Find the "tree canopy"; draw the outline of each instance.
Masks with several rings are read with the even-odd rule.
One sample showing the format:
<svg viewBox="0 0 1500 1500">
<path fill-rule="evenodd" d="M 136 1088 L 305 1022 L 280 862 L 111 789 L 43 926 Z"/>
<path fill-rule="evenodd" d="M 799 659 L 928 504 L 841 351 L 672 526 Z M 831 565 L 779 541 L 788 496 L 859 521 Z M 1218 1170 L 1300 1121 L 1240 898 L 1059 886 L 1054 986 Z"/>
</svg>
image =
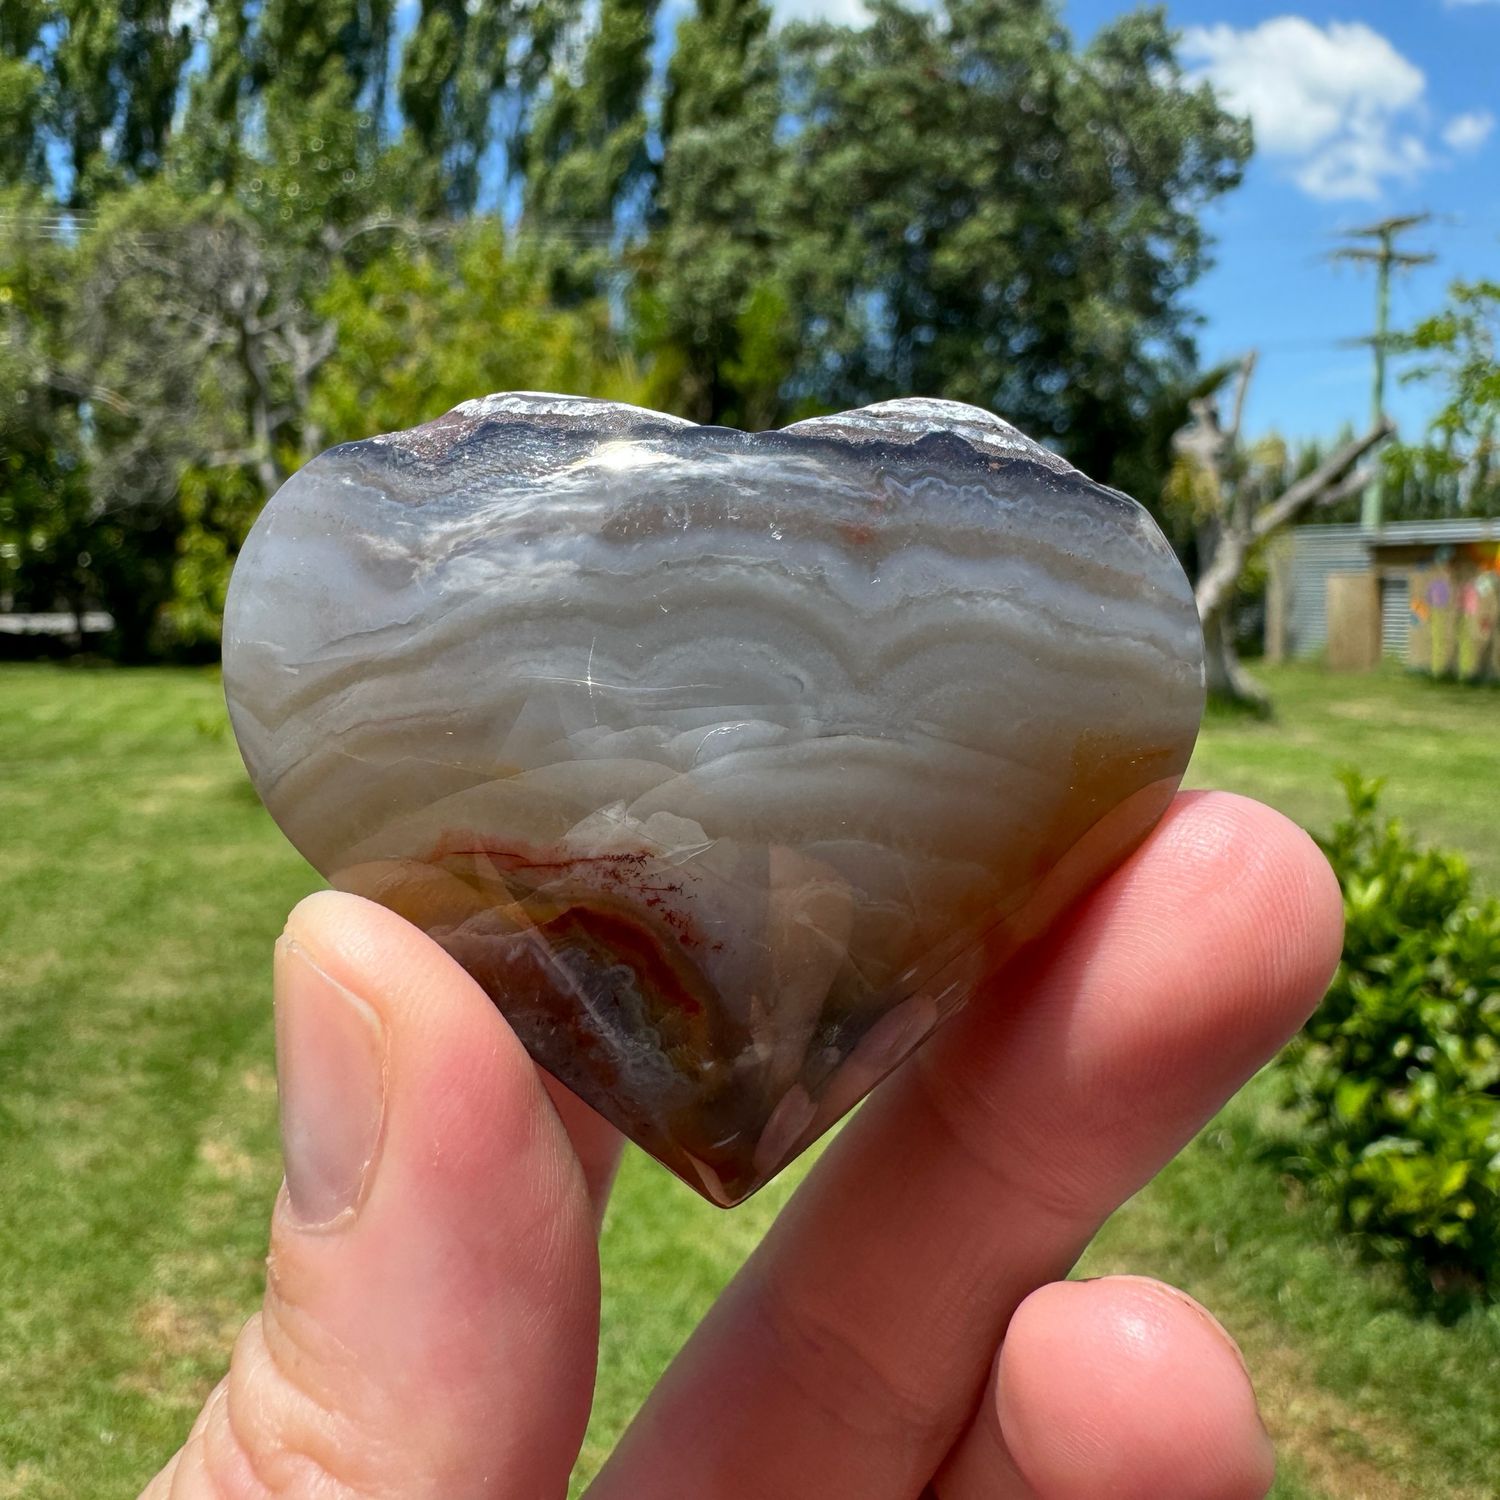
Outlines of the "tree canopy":
<svg viewBox="0 0 1500 1500">
<path fill-rule="evenodd" d="M 1442 401 L 1423 441 L 1398 447 L 1391 455 L 1392 468 L 1407 490 L 1417 487 L 1439 496 L 1446 515 L 1500 516 L 1500 282 L 1484 279 L 1454 283 L 1446 306 L 1396 341 L 1398 350 L 1417 356 L 1419 362 L 1407 377 L 1435 383 Z"/>
<path fill-rule="evenodd" d="M 1187 292 L 1208 261 L 1200 209 L 1237 183 L 1250 149 L 1249 129 L 1181 71 L 1161 8 L 1137 10 L 1076 45 L 1052 0 L 944 0 L 935 8 L 874 0 L 867 26 L 774 26 L 766 0 L 696 0 L 668 37 L 658 0 L 232 0 L 0 0 L 0 556 L 0 608 L 105 607 L 116 617 L 121 651 L 212 640 L 221 581 L 245 528 L 274 485 L 327 441 L 422 419 L 495 385 L 554 385 L 641 400 L 701 420 L 767 427 L 809 412 L 918 392 L 998 409 L 1102 478 L 1154 492 L 1170 464 L 1169 438 L 1196 365 Z"/>
</svg>

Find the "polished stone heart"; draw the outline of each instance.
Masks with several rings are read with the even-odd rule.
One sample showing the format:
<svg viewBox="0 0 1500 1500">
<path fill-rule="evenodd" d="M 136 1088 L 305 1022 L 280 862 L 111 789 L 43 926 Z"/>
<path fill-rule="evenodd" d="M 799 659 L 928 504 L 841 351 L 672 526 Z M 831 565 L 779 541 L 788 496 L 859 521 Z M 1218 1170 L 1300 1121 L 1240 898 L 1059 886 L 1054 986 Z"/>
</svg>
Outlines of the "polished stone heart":
<svg viewBox="0 0 1500 1500">
<path fill-rule="evenodd" d="M 486 989 L 539 1063 L 716 1204 L 740 1202 L 819 1136 L 983 985 L 983 1005 L 1006 1005 L 1002 966 L 1145 836 L 1175 791 L 1195 739 L 1203 696 L 1200 634 L 1188 582 L 1148 514 L 976 407 L 902 400 L 753 436 L 595 400 L 515 393 L 469 402 L 422 428 L 334 448 L 303 468 L 268 504 L 238 559 L 225 615 L 224 676 L 233 723 L 254 784 L 288 837 L 334 885 L 380 901 L 429 931 Z"/>
</svg>

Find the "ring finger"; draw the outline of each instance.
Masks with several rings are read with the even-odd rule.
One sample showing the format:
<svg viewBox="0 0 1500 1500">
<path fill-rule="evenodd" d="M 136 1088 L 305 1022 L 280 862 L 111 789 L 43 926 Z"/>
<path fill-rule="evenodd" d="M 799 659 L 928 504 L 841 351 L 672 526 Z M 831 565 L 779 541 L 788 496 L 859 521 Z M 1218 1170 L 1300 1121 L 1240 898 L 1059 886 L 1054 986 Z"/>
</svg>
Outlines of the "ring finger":
<svg viewBox="0 0 1500 1500">
<path fill-rule="evenodd" d="M 1227 1334 L 1195 1301 L 1155 1280 L 1125 1276 L 1094 1281 L 1049 1283 L 1022 1302 L 1010 1322 L 979 1411 L 941 1470 L 931 1492 L 935 1500 L 1113 1500 L 1259 1500 L 1274 1478 L 1274 1457 L 1242 1358 Z"/>
</svg>

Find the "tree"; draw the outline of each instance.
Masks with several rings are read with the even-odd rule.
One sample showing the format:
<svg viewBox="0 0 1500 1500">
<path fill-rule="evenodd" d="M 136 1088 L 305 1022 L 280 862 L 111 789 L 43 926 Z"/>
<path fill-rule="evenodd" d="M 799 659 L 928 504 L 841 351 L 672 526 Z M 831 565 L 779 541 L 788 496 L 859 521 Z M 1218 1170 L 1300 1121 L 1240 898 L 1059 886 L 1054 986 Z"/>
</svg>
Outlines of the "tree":
<svg viewBox="0 0 1500 1500">
<path fill-rule="evenodd" d="M 232 191 L 236 187 L 244 150 L 247 108 L 253 86 L 251 46 L 252 20 L 247 0 L 209 0 L 204 13 L 204 65 L 189 79 L 184 124 L 174 144 L 174 163 L 188 184 L 205 191 L 216 186 Z"/>
<path fill-rule="evenodd" d="M 178 641 L 199 638 L 215 626 L 220 578 L 260 504 L 325 442 L 314 399 L 314 381 L 336 347 L 339 326 L 319 302 L 334 275 L 361 265 L 395 234 L 412 241 L 450 230 L 391 214 L 389 202 L 403 191 L 400 153 L 364 151 L 357 120 L 329 104 L 336 82 L 262 139 L 261 154 L 242 153 L 241 193 L 186 191 L 167 175 L 111 195 L 67 237 L 35 206 L 9 223 L 30 226 L 31 239 L 18 260 L 32 280 L 7 287 L 18 332 L 5 343 L 27 352 L 9 381 L 28 399 L 26 483 L 11 481 L 12 509 L 31 515 L 28 536 L 51 538 L 21 560 L 31 594 L 84 595 L 114 615 L 120 654 L 137 658 L 154 648 L 168 602 L 182 606 L 167 623 Z M 52 555 L 85 560 L 76 581 Z M 46 297 L 30 283 L 47 266 Z M 37 517 L 50 494 L 53 513 L 45 527 Z M 87 494 L 83 530 L 74 494 Z M 360 213 L 372 197 L 378 211 Z"/>
<path fill-rule="evenodd" d="M 769 427 L 782 415 L 781 389 L 795 354 L 788 298 L 776 271 L 776 226 L 782 153 L 775 137 L 783 100 L 765 0 L 699 0 L 694 12 L 680 21 L 668 69 L 661 115 L 662 150 L 652 210 L 650 238 L 639 256 L 635 308 L 640 341 L 653 360 L 653 402 L 701 422 L 725 422 L 750 427 Z"/>
<path fill-rule="evenodd" d="M 516 382 L 631 395 L 699 419 L 761 428 L 815 410 L 918 391 L 995 405 L 1092 470 L 1152 490 L 1195 375 L 1184 292 L 1206 259 L 1195 210 L 1237 180 L 1249 136 L 1178 69 L 1160 12 L 1125 17 L 1078 50 L 1057 20 L 1058 0 L 944 0 L 941 9 L 877 0 L 871 26 L 771 30 L 768 0 L 693 0 L 656 94 L 658 0 L 418 0 L 390 79 L 398 0 L 0 0 L 0 240 L 30 247 L 30 280 L 5 265 L 12 302 L 0 318 L 0 395 L 9 402 L 0 587 L 15 597 L 84 597 L 116 611 L 129 649 L 143 650 L 166 606 L 178 634 L 211 630 L 226 563 L 256 508 L 286 475 L 332 437 L 409 423 L 480 389 Z M 514 234 L 474 215 L 483 199 L 520 224 Z"/>
<path fill-rule="evenodd" d="M 545 93 L 538 103 L 525 141 L 524 230 L 534 238 L 552 242 L 554 288 L 563 299 L 596 296 L 609 264 L 620 216 L 638 196 L 649 175 L 645 95 L 651 72 L 650 53 L 658 0 L 600 0 L 597 17 L 591 29 L 576 28 L 555 62 Z"/>
<path fill-rule="evenodd" d="M 279 209 L 267 217 L 263 201 L 247 206 L 215 193 L 186 199 L 161 181 L 116 197 L 78 246 L 63 368 L 90 408 L 90 486 L 103 513 L 133 518 L 140 545 L 161 540 L 169 562 L 123 600 L 128 615 L 122 619 L 114 590 L 107 605 L 120 621 L 141 622 L 131 644 L 144 650 L 152 619 L 176 586 L 172 558 L 181 542 L 193 544 L 200 573 L 210 559 L 205 540 L 217 538 L 225 568 L 259 506 L 293 472 L 327 444 L 315 383 L 339 345 L 338 311 L 327 305 L 329 287 L 369 262 L 393 236 L 410 246 L 451 229 L 377 215 L 342 227 L 309 190 L 313 224 L 292 230 Z M 277 181 L 269 167 L 261 169 L 268 186 Z"/>
<path fill-rule="evenodd" d="M 1397 351 L 1423 356 L 1423 362 L 1405 377 L 1436 384 L 1442 393 L 1442 403 L 1422 443 L 1394 447 L 1390 460 L 1398 478 L 1420 482 L 1436 499 L 1439 514 L 1500 515 L 1500 281 L 1455 282 L 1448 306 L 1393 342 Z"/>
<path fill-rule="evenodd" d="M 380 129 L 378 113 L 383 104 L 394 0 L 265 0 L 256 7 L 256 23 L 250 42 L 250 74 L 255 89 L 276 104 L 294 107 L 297 101 L 313 98 L 337 79 L 346 80 L 350 99 L 370 113 L 372 129 Z"/>
<path fill-rule="evenodd" d="M 610 331 L 607 309 L 595 303 L 561 310 L 549 301 L 547 267 L 536 253 L 513 248 L 497 220 L 482 217 L 440 236 L 394 232 L 379 239 L 372 253 L 335 262 L 313 310 L 317 358 L 300 407 L 288 404 L 288 464 L 306 456 L 307 449 L 416 425 L 477 394 L 505 388 L 583 390 L 624 400 L 640 399 L 640 380 Z M 265 496 L 267 482 L 230 453 L 214 455 L 205 450 L 182 470 L 180 521 L 168 624 L 177 643 L 215 642 L 232 561 Z M 263 336 L 283 378 L 296 372 L 295 351 L 278 350 L 273 331 Z"/>
<path fill-rule="evenodd" d="M 608 309 L 601 301 L 560 308 L 550 301 L 548 266 L 535 247 L 510 242 L 499 221 L 482 217 L 441 240 L 391 241 L 362 265 L 337 268 L 317 308 L 335 331 L 332 352 L 317 374 L 309 411 L 328 441 L 343 441 L 423 423 L 474 395 L 506 389 L 585 391 L 622 400 L 640 399 L 640 378 L 609 325 Z"/>
<path fill-rule="evenodd" d="M 1237 183 L 1251 147 L 1248 126 L 1226 114 L 1208 87 L 1184 78 L 1161 9 L 1136 12 L 1104 27 L 1085 49 L 1074 48 L 1051 0 L 947 0 L 934 11 L 874 0 L 872 24 L 858 31 L 819 25 L 789 34 L 788 111 L 794 120 L 789 191 L 779 215 L 790 245 L 783 259 L 795 298 L 800 387 L 844 404 L 915 392 L 953 397 L 997 409 L 1101 478 L 1110 477 L 1164 383 L 1183 379 L 1192 367 L 1191 319 L 1181 295 L 1206 265 L 1207 244 L 1197 211 Z"/>
<path fill-rule="evenodd" d="M 271 136 L 290 117 L 334 103 L 357 118 L 369 144 L 382 135 L 385 83 L 394 0 L 207 0 L 193 7 L 178 0 L 0 0 L 0 115 L 7 124 L 0 150 L 0 183 L 31 179 L 48 186 L 57 204 L 84 215 L 111 193 L 172 167 L 187 173 L 191 187 L 232 186 L 246 138 Z"/>
<path fill-rule="evenodd" d="M 399 235 L 408 246 L 452 233 L 453 220 L 431 214 L 464 204 L 502 84 L 537 72 L 537 45 L 507 62 L 507 40 L 520 33 L 517 7 L 480 0 L 457 4 L 467 34 L 452 89 L 439 79 L 438 115 L 458 129 L 428 151 L 385 110 L 392 0 L 208 0 L 194 11 L 170 0 L 0 0 L 0 102 L 13 106 L 19 127 L 0 147 L 0 392 L 5 460 L 0 478 L 0 590 L 12 605 L 103 605 L 116 619 L 119 651 L 138 656 L 160 643 L 163 620 L 179 640 L 212 631 L 229 559 L 263 499 L 326 441 L 314 386 L 345 327 L 326 301 L 334 281 L 358 276 Z M 537 13 L 532 31 L 544 39 L 554 22 Z M 595 345 L 608 346 L 593 308 Z M 180 99 L 187 124 L 172 135 Z M 37 186 L 8 192 L 5 180 Z"/>
<path fill-rule="evenodd" d="M 1356 466 L 1392 429 L 1388 421 L 1345 443 L 1286 488 L 1280 485 L 1285 463 L 1258 464 L 1242 443 L 1241 430 L 1245 403 L 1256 362 L 1253 352 L 1239 363 L 1229 424 L 1223 425 L 1216 395 L 1209 392 L 1190 401 L 1192 420 L 1176 434 L 1175 447 L 1181 461 L 1171 486 L 1176 504 L 1194 517 L 1198 568 L 1195 596 L 1204 633 L 1206 685 L 1211 700 L 1264 709 L 1266 696 L 1239 663 L 1229 610 L 1254 551 L 1273 535 L 1314 508 L 1334 505 L 1363 489 L 1374 470 Z"/>
<path fill-rule="evenodd" d="M 42 135 L 46 106 L 47 74 L 35 55 L 50 10 L 44 0 L 0 0 L 0 119 L 6 122 L 0 134 L 0 186 L 44 182 L 46 174 Z"/>
<path fill-rule="evenodd" d="M 179 76 L 193 47 L 190 28 L 178 18 L 173 0 L 59 0 L 42 54 L 50 106 L 50 125 L 65 147 L 66 202 L 73 208 L 92 207 L 103 191 L 153 174 L 162 165 L 176 103 Z"/>
<path fill-rule="evenodd" d="M 93 507 L 83 455 L 85 436 L 78 412 L 80 391 L 60 376 L 58 364 L 60 332 L 67 303 L 72 254 L 52 233 L 37 189 L 0 189 L 0 609 L 52 611 L 63 604 L 79 614 L 94 601 L 89 584 Z"/>
<path fill-rule="evenodd" d="M 405 125 L 421 157 L 438 168 L 441 201 L 456 215 L 473 210 L 480 193 L 483 163 L 495 137 L 497 111 L 503 103 L 510 115 L 510 146 L 519 137 L 527 101 L 549 65 L 559 32 L 576 13 L 579 0 L 546 0 L 524 7 L 497 0 L 422 0 L 420 12 L 403 46 L 398 96 Z"/>
<path fill-rule="evenodd" d="M 121 654 L 136 658 L 153 649 L 159 612 L 172 596 L 186 475 L 216 469 L 225 484 L 243 470 L 264 498 L 306 452 L 296 400 L 325 351 L 298 305 L 282 251 L 267 245 L 252 217 L 223 197 L 184 198 L 160 181 L 111 198 L 76 246 L 59 373 L 76 388 L 87 420 L 89 485 L 99 524 L 110 529 L 109 545 L 97 548 L 93 570 L 101 602 L 116 619 Z"/>
</svg>

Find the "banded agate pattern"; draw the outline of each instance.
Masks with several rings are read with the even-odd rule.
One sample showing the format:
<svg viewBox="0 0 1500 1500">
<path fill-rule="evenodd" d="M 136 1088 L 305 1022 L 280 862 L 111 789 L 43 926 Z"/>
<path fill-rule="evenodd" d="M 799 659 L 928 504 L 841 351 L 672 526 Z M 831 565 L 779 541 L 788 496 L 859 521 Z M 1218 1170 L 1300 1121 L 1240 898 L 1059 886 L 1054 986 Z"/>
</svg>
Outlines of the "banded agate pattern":
<svg viewBox="0 0 1500 1500">
<path fill-rule="evenodd" d="M 1166 806 L 1188 761 L 1202 706 L 1201 642 L 1190 587 L 1145 510 L 1085 477 L 990 413 L 949 402 L 901 400 L 752 436 L 597 400 L 524 393 L 474 400 L 422 428 L 334 448 L 298 472 L 268 504 L 238 559 L 225 616 L 225 684 L 235 731 L 260 796 L 293 843 L 335 885 L 382 902 L 429 931 L 484 986 L 538 1062 L 714 1203 L 735 1204 L 774 1175 L 981 987 L 985 1004 L 1004 1004 L 1005 961 L 1141 840 Z"/>
</svg>

